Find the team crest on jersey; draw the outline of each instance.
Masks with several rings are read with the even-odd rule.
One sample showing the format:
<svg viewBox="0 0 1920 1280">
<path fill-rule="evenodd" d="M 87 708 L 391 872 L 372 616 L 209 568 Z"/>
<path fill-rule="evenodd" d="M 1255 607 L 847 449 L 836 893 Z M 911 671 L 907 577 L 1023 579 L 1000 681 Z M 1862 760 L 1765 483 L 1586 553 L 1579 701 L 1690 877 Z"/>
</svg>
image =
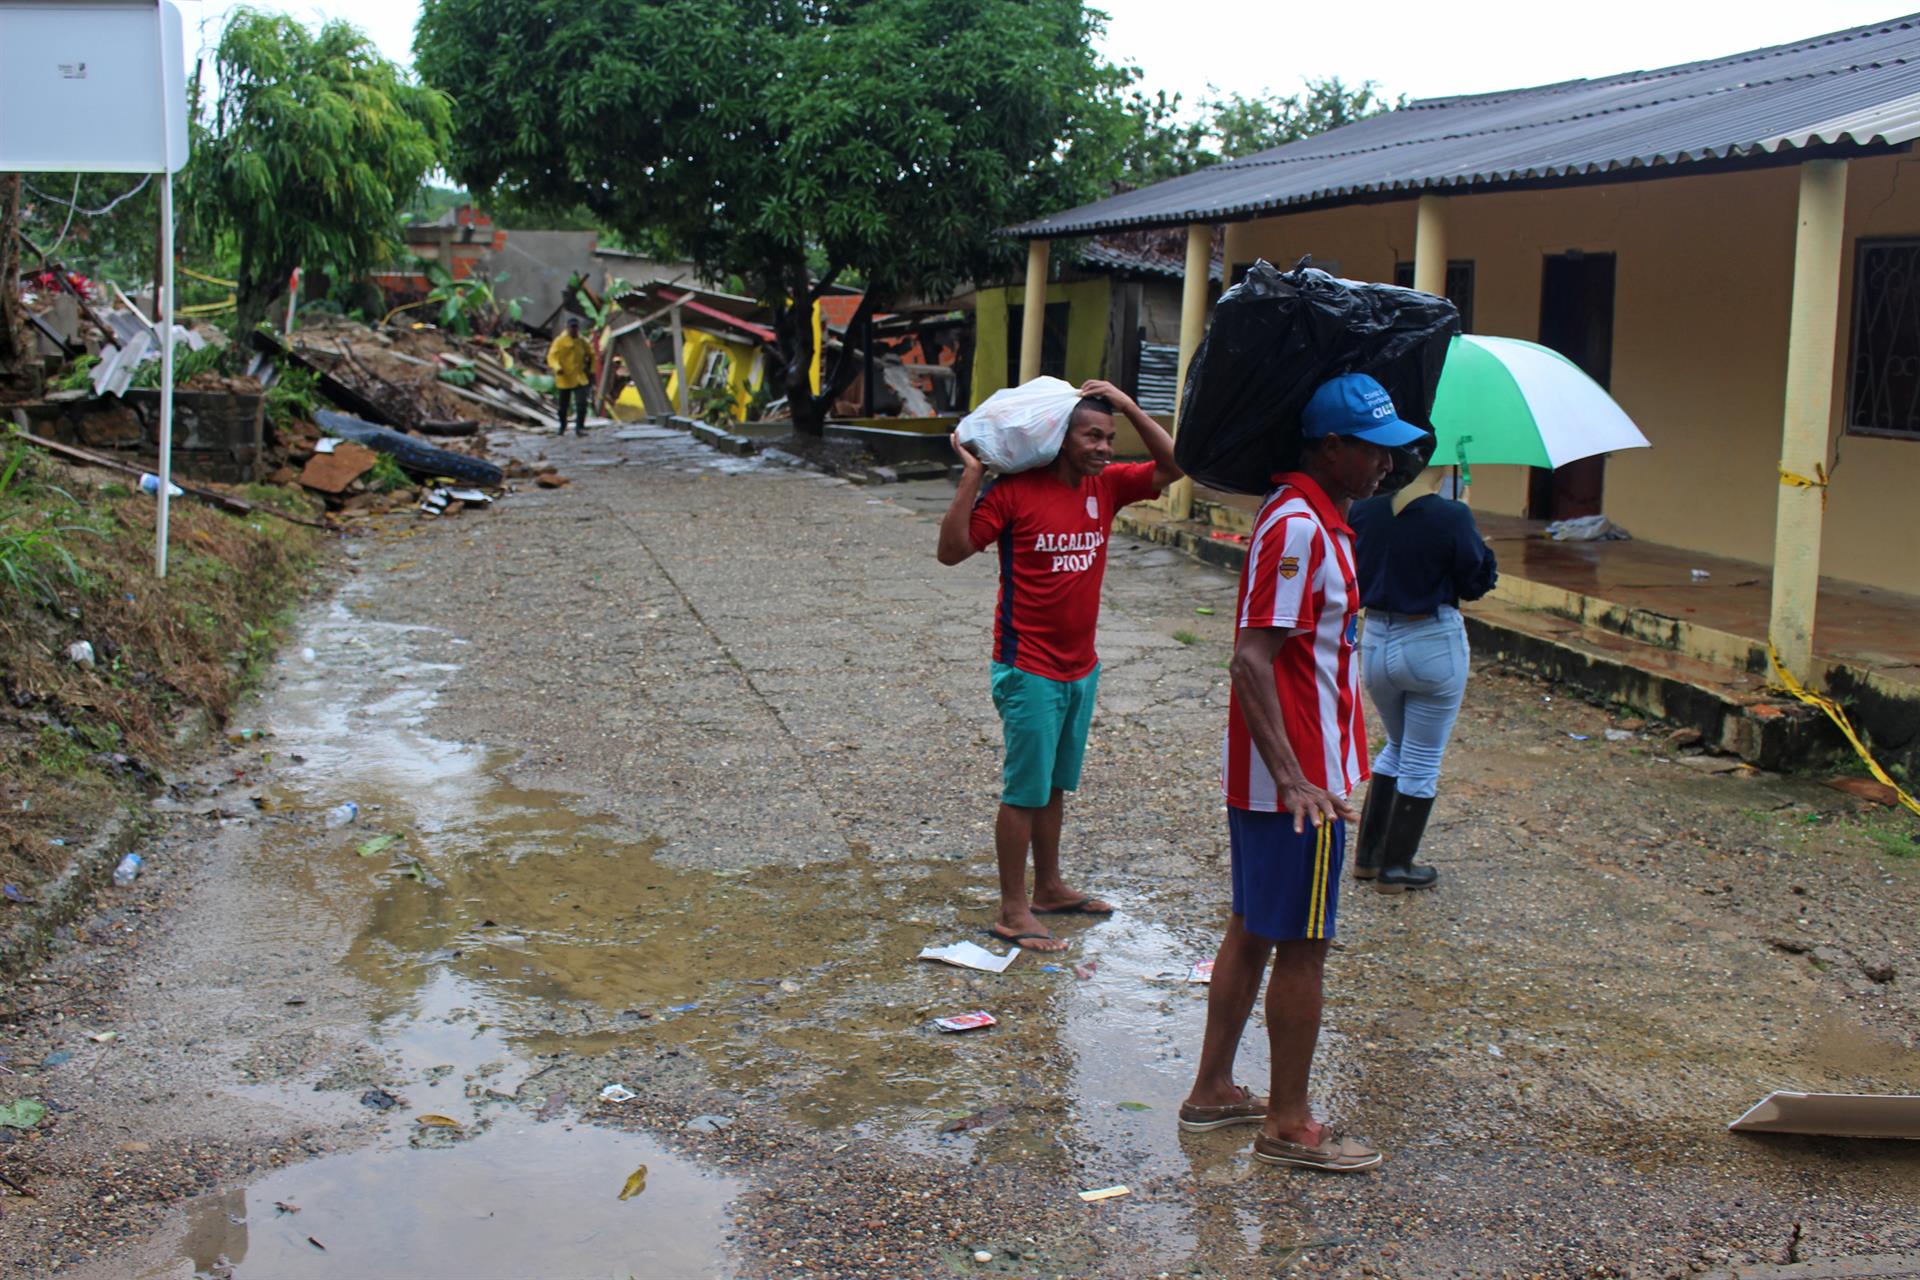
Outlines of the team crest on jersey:
<svg viewBox="0 0 1920 1280">
<path fill-rule="evenodd" d="M 1279 562 L 1278 573 L 1282 578 L 1290 580 L 1298 574 L 1300 566 L 1298 556 L 1283 556 Z"/>
<path fill-rule="evenodd" d="M 1092 519 L 1098 519 L 1100 514 L 1099 505 L 1096 496 L 1089 494 L 1086 499 L 1086 509 L 1088 517 Z"/>
</svg>

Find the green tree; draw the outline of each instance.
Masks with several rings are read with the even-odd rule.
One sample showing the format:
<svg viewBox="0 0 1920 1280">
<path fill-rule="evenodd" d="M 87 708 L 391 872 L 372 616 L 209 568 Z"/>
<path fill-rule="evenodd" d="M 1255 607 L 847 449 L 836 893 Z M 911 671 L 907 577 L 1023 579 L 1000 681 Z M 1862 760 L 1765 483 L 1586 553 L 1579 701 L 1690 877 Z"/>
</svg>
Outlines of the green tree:
<svg viewBox="0 0 1920 1280">
<path fill-rule="evenodd" d="M 1134 87 L 1139 75 L 1138 68 L 1123 68 L 1118 83 L 1106 86 L 1107 97 L 1120 108 L 1126 122 L 1114 149 L 1118 184 L 1129 189 L 1183 175 L 1227 159 L 1254 154 L 1397 108 L 1405 100 L 1387 101 L 1373 80 L 1351 88 L 1337 77 L 1306 80 L 1300 93 L 1284 95 L 1268 90 L 1251 95 L 1233 92 L 1200 99 L 1196 112 L 1184 111 L 1182 96 L 1161 91 L 1150 96 Z"/>
<path fill-rule="evenodd" d="M 833 395 L 851 380 L 857 360 L 830 363 L 821 395 L 810 389 L 812 303 L 837 281 L 858 279 L 866 292 L 860 315 L 914 297 L 940 297 L 960 282 L 1004 272 L 1018 248 L 993 234 L 1003 224 L 1100 194 L 1110 176 L 1111 102 L 1094 91 L 1105 71 L 1091 45 L 1101 19 L 1076 0 L 608 0 L 590 5 L 543 0 L 426 0 L 416 38 L 416 63 L 424 78 L 458 100 L 450 170 L 484 201 L 498 194 L 548 207 L 583 205 L 615 233 L 638 239 L 654 233 L 718 276 L 737 272 L 774 310 L 773 381 L 789 400 L 797 430 L 819 433 Z"/>
<path fill-rule="evenodd" d="M 443 95 L 414 83 L 357 29 L 342 21 L 328 21 L 315 33 L 288 16 L 244 8 L 232 12 L 215 52 L 215 79 L 183 181 L 187 232 L 200 238 L 231 237 L 237 256 L 237 328 L 244 333 L 253 327 L 296 266 L 348 280 L 399 254 L 398 218 L 443 156 L 451 112 Z"/>
</svg>

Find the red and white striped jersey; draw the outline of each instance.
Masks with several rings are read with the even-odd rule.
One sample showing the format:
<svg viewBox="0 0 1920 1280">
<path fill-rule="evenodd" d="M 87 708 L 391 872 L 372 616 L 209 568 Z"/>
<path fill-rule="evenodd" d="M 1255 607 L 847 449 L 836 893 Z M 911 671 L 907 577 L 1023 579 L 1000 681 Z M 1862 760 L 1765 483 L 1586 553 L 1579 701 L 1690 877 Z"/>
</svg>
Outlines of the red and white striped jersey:
<svg viewBox="0 0 1920 1280">
<path fill-rule="evenodd" d="M 1359 603 L 1351 530 L 1318 484 L 1302 473 L 1284 473 L 1258 513 L 1240 583 L 1236 629 L 1277 628 L 1288 633 L 1274 660 L 1274 675 L 1286 736 L 1309 782 L 1345 798 L 1369 774 L 1356 644 Z M 1274 779 L 1252 740 L 1237 693 L 1232 698 L 1222 756 L 1222 788 L 1228 806 L 1271 813 L 1281 809 Z"/>
</svg>

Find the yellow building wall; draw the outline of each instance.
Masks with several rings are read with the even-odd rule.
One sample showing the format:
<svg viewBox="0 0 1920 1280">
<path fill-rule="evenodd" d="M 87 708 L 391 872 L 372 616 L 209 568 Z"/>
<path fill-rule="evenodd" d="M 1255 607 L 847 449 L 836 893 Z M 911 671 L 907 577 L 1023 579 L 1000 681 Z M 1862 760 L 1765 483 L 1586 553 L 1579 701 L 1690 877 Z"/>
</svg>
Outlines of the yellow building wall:
<svg viewBox="0 0 1920 1280">
<path fill-rule="evenodd" d="M 1611 392 L 1653 443 L 1651 449 L 1619 452 L 1607 461 L 1604 510 L 1639 538 L 1764 563 L 1771 562 L 1797 197 L 1796 168 L 1549 191 L 1452 197 L 1448 205 L 1448 255 L 1475 262 L 1474 328 L 1478 333 L 1537 338 L 1543 258 L 1573 250 L 1617 254 Z M 1920 567 L 1907 511 L 1920 480 L 1920 442 L 1840 435 L 1851 315 L 1852 246 L 1855 236 L 1920 235 L 1920 173 L 1890 157 L 1853 161 L 1849 179 L 1848 241 L 1835 368 L 1835 434 L 1842 463 L 1833 474 L 1823 540 L 1822 571 L 1830 576 L 1920 594 Z M 1412 259 L 1414 203 L 1406 201 L 1270 219 L 1228 227 L 1227 261 L 1235 264 L 1259 256 L 1287 266 L 1305 252 L 1336 261 L 1347 277 L 1390 281 L 1394 263 Z M 1519 515 L 1526 504 L 1526 468 L 1475 466 L 1474 506 Z"/>
<path fill-rule="evenodd" d="M 1070 305 L 1065 380 L 1077 384 L 1088 379 L 1106 376 L 1107 334 L 1112 284 L 1106 277 L 1048 285 L 1047 304 L 1065 302 Z M 988 396 L 1008 385 L 1006 376 L 1009 343 L 1018 344 L 1019 334 L 1009 334 L 1008 309 L 1024 301 L 1023 285 L 983 288 L 976 293 L 976 321 L 970 404 L 977 406 Z"/>
<path fill-rule="evenodd" d="M 734 421 L 744 421 L 754 392 L 764 380 L 764 364 L 758 347 L 750 343 L 734 342 L 703 331 L 687 330 L 684 342 L 684 363 L 698 387 L 697 377 L 709 354 L 716 350 L 725 352 L 729 358 L 727 386 L 732 395 Z M 672 403 L 679 404 L 679 372 L 677 368 L 668 377 L 666 391 Z"/>
</svg>

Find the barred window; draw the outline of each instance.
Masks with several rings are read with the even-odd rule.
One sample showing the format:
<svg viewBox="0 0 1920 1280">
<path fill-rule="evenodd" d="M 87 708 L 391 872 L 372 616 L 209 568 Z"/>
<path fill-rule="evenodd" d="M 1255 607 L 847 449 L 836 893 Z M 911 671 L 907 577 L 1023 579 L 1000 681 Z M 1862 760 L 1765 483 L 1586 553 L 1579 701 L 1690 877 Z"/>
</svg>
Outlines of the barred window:
<svg viewBox="0 0 1920 1280">
<path fill-rule="evenodd" d="M 1856 250 L 1856 269 L 1848 387 L 1846 428 L 1850 433 L 1920 440 L 1920 240 L 1859 241 Z"/>
<path fill-rule="evenodd" d="M 1448 260 L 1445 276 L 1445 296 L 1455 304 L 1460 314 L 1463 332 L 1473 333 L 1474 274 L 1474 260 Z M 1394 283 L 1399 287 L 1412 288 L 1414 283 L 1414 264 L 1410 261 L 1396 262 Z"/>
</svg>

